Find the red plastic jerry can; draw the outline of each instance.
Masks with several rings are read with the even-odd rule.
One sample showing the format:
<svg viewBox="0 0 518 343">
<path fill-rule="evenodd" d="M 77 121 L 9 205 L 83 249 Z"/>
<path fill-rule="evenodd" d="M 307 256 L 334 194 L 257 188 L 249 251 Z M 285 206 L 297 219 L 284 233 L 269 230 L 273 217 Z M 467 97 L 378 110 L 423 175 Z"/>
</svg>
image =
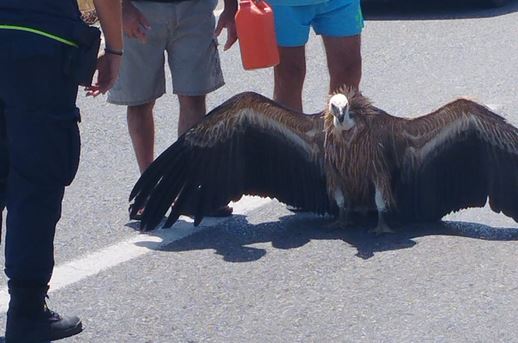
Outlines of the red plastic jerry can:
<svg viewBox="0 0 518 343">
<path fill-rule="evenodd" d="M 236 27 L 240 48 L 243 67 L 247 70 L 261 68 L 273 67 L 279 63 L 279 55 L 275 33 L 274 16 L 272 9 L 265 1 L 259 0 L 240 0 L 239 4 L 239 8 L 236 14 Z"/>
</svg>

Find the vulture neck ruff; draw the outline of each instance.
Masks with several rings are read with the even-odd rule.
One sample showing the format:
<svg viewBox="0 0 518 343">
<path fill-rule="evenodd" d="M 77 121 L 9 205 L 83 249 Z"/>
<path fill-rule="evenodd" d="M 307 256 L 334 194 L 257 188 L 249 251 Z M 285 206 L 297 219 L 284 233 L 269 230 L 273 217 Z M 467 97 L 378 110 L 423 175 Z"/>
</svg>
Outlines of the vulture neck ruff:
<svg viewBox="0 0 518 343">
<path fill-rule="evenodd" d="M 341 90 L 330 97 L 328 103 L 328 107 L 325 113 L 325 122 L 324 127 L 327 134 L 331 133 L 340 134 L 350 130 L 358 126 L 362 121 L 361 116 L 371 115 L 376 113 L 376 109 L 372 105 L 370 100 L 354 89 L 347 88 Z"/>
</svg>

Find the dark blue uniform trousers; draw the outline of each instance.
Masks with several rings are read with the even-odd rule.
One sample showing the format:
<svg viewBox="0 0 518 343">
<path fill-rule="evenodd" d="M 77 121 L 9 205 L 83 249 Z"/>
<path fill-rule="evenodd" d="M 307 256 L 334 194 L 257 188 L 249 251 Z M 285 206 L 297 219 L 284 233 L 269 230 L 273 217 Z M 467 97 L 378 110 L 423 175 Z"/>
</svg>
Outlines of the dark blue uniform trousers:
<svg viewBox="0 0 518 343">
<path fill-rule="evenodd" d="M 80 142 L 78 125 L 79 111 L 76 106 L 77 86 L 65 73 L 70 49 L 75 49 L 54 40 L 31 33 L 0 29 L 0 134 L 4 133 L 0 143 L 0 183 L 0 202 L 7 207 L 5 254 L 5 273 L 13 284 L 46 285 L 50 280 L 54 263 L 53 243 L 56 225 L 61 215 L 61 206 L 65 187 L 71 183 L 77 170 L 79 160 Z"/>
</svg>

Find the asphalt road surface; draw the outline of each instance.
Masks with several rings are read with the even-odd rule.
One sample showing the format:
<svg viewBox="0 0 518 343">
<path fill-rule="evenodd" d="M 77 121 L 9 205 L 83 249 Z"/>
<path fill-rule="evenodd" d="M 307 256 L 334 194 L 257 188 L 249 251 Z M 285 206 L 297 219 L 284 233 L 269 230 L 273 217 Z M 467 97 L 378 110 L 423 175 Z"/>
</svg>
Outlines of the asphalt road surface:
<svg viewBox="0 0 518 343">
<path fill-rule="evenodd" d="M 85 331 L 68 342 L 518 342 L 518 224 L 503 215 L 491 212 L 488 208 L 467 210 L 447 216 L 441 224 L 412 226 L 397 234 L 375 237 L 363 229 L 333 230 L 325 228 L 328 219 L 306 214 L 292 214 L 280 203 L 267 199 L 248 198 L 236 203 L 236 215 L 229 219 L 204 221 L 196 230 L 188 220 L 182 220 L 170 230 L 156 230 L 146 235 L 136 232 L 137 224 L 127 219 L 127 196 L 139 175 L 127 133 L 124 107 L 105 104 L 105 98 L 87 99 L 81 93 L 79 103 L 82 110 L 82 162 L 75 182 L 67 191 L 56 237 L 56 270 L 51 284 L 50 305 L 58 311 L 77 314 L 83 319 Z M 366 8 L 366 24 L 363 36 L 363 92 L 380 107 L 398 116 L 415 116 L 430 111 L 459 96 L 469 96 L 493 108 L 518 126 L 518 2 L 497 10 L 480 9 L 468 4 L 454 6 L 379 6 Z M 252 90 L 270 96 L 272 91 L 272 70 L 245 72 L 241 66 L 238 46 L 220 54 L 227 84 L 207 98 L 211 109 L 238 92 Z M 325 105 L 328 80 L 321 38 L 312 35 L 307 47 L 308 73 L 303 97 L 306 113 L 321 110 Z M 170 92 L 156 102 L 157 152 L 164 150 L 176 139 L 178 105 Z M 0 310 L 5 311 L 7 297 L 3 280 L 0 289 Z M 1 316 L 0 327 L 5 327 L 5 315 Z"/>
</svg>

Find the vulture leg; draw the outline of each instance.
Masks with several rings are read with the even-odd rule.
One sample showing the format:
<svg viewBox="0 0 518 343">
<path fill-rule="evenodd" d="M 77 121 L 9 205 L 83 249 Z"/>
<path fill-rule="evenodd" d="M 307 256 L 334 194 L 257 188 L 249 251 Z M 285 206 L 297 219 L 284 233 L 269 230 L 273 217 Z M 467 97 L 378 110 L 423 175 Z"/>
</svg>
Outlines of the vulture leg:
<svg viewBox="0 0 518 343">
<path fill-rule="evenodd" d="M 388 195 L 386 191 L 383 187 L 379 187 L 376 183 L 375 199 L 375 203 L 377 208 L 378 216 L 378 222 L 377 226 L 368 231 L 377 234 L 390 233 L 394 232 L 385 221 L 384 216 L 387 211 L 387 201 L 384 199 L 390 199 L 390 195 Z"/>
<path fill-rule="evenodd" d="M 344 229 L 350 226 L 353 223 L 351 223 L 349 215 L 351 211 L 349 206 L 345 207 L 340 207 L 338 217 L 333 218 L 331 222 L 330 223 L 325 225 L 326 228 L 331 229 L 338 229 L 336 228 Z"/>
<path fill-rule="evenodd" d="M 339 210 L 338 217 L 326 226 L 329 228 L 346 228 L 351 224 L 350 217 L 351 209 L 350 202 L 346 198 L 341 190 L 337 189 L 335 192 L 335 200 Z"/>
</svg>

